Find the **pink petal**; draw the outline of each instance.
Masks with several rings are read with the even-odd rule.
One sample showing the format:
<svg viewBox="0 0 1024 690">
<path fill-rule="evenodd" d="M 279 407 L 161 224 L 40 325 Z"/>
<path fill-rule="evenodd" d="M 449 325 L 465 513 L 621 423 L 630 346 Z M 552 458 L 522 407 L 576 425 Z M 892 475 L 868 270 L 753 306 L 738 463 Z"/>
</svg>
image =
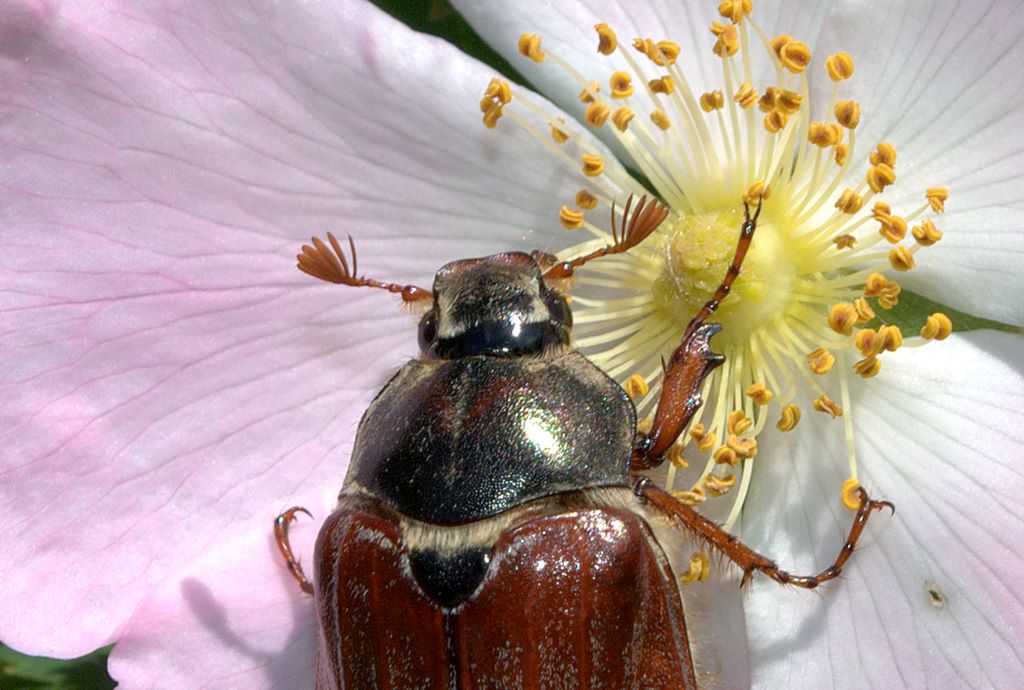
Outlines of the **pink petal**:
<svg viewBox="0 0 1024 690">
<path fill-rule="evenodd" d="M 862 483 L 875 497 L 893 501 L 897 513 L 875 513 L 841 580 L 827 584 L 816 594 L 784 588 L 758 579 L 746 604 L 750 637 L 760 643 L 752 651 L 756 687 L 863 687 L 897 685 L 904 687 L 1014 687 L 1024 673 L 1020 621 L 1024 619 L 1024 518 L 1019 507 L 1024 475 L 1017 461 L 1024 449 L 1024 361 L 1021 335 L 980 331 L 910 351 L 899 350 L 884 366 L 881 376 L 869 382 L 854 409 Z M 841 438 L 841 431 L 819 435 L 805 431 L 786 452 L 780 447 L 758 455 L 758 475 L 748 505 L 743 537 L 788 569 L 809 572 L 823 568 L 834 558 L 853 515 L 839 506 L 838 490 L 844 478 L 845 460 L 839 443 L 823 444 L 821 438 Z"/>
<path fill-rule="evenodd" d="M 324 4 L 197 2 L 17 4 L 5 12 L 0 68 L 3 168 L 2 335 L 0 509 L 11 518 L 0 539 L 0 639 L 26 652 L 71 656 L 120 640 L 111 662 L 124 687 L 196 686 L 199 678 L 222 677 L 244 687 L 268 687 L 256 661 L 233 668 L 225 659 L 248 658 L 240 646 L 274 657 L 273 667 L 308 672 L 309 649 L 288 645 L 307 608 L 269 544 L 270 521 L 285 506 L 303 503 L 322 521 L 341 485 L 348 448 L 361 412 L 397 365 L 416 353 L 415 328 L 391 295 L 322 285 L 294 270 L 294 253 L 311 234 L 352 232 L 360 249 L 360 270 L 381 278 L 429 286 L 433 272 L 445 260 L 510 248 L 551 247 L 558 208 L 579 186 L 540 154 L 540 145 L 511 126 L 496 135 L 482 126 L 476 103 L 492 73 L 440 41 L 412 33 L 372 7 L 356 0 Z M 233 638 L 214 630 L 219 609 Z"/>
</svg>

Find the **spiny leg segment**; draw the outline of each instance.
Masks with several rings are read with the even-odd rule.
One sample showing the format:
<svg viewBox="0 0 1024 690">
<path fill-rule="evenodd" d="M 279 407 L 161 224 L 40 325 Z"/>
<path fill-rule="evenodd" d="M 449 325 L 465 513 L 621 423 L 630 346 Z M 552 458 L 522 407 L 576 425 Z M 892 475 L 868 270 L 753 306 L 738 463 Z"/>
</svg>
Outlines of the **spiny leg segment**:
<svg viewBox="0 0 1024 690">
<path fill-rule="evenodd" d="M 631 459 L 631 470 L 643 470 L 658 466 L 663 460 L 663 456 L 686 427 L 701 404 L 701 391 L 705 378 L 725 360 L 710 349 L 709 339 L 722 328 L 719 324 L 706 322 L 714 313 L 723 299 L 729 294 L 751 244 L 762 206 L 761 200 L 752 216 L 748 204 L 744 202 L 745 219 L 733 258 L 725 276 L 714 294 L 689 322 L 679 346 L 673 353 L 665 369 L 661 391 L 651 431 L 647 434 L 638 436 Z"/>
</svg>

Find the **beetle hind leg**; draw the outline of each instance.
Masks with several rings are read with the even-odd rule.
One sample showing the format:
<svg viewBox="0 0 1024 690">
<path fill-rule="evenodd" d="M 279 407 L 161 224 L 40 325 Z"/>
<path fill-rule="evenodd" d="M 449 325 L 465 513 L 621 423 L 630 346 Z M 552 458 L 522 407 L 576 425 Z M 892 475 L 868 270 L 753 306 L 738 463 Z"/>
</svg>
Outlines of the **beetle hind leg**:
<svg viewBox="0 0 1024 690">
<path fill-rule="evenodd" d="M 282 556 L 291 574 L 298 583 L 301 590 L 309 595 L 313 593 L 313 585 L 306 576 L 299 560 L 295 557 L 290 545 L 288 534 L 289 524 L 297 519 L 296 514 L 303 513 L 312 518 L 312 515 L 303 507 L 293 507 L 286 510 L 275 519 L 274 530 L 275 541 Z"/>
<path fill-rule="evenodd" d="M 853 552 L 872 512 L 885 508 L 896 511 L 892 502 L 871 499 L 863 488 L 857 489 L 861 502 L 845 541 L 833 563 L 821 572 L 811 575 L 795 575 L 779 568 L 774 561 L 751 549 L 718 525 L 677 500 L 645 478 L 641 478 L 636 487 L 636 493 L 651 505 L 680 523 L 742 569 L 743 575 L 741 586 L 748 583 L 755 572 L 760 572 L 778 583 L 811 589 L 840 575 L 843 567 Z"/>
</svg>

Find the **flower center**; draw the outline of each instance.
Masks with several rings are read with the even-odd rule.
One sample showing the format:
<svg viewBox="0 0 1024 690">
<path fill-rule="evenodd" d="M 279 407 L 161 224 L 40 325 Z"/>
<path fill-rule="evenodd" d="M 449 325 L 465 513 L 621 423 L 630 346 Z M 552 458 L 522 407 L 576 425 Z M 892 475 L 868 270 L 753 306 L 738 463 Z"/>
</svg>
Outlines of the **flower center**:
<svg viewBox="0 0 1024 690">
<path fill-rule="evenodd" d="M 878 375 L 885 353 L 905 346 L 900 329 L 886 323 L 884 313 L 899 302 L 900 284 L 882 273 L 912 270 L 917 253 L 943 236 L 926 213 L 940 213 L 949 194 L 942 186 L 925 189 L 925 202 L 901 215 L 881 198 L 896 181 L 897 149 L 884 141 L 858 162 L 855 135 L 861 116 L 858 102 L 841 98 L 841 85 L 854 74 L 853 57 L 841 51 L 823 63 L 833 88 L 814 106 L 806 70 L 813 64 L 809 45 L 788 35 L 770 37 L 750 18 L 751 0 L 723 0 L 718 11 L 729 23 L 711 23 L 712 51 L 720 59 L 721 79 L 700 93 L 680 63 L 686 56 L 674 41 L 637 38 L 624 46 L 608 24 L 596 24 L 598 52 L 614 62 L 604 75 L 586 75 L 541 45 L 541 36 L 526 33 L 519 40 L 519 52 L 535 62 L 551 61 L 579 85 L 580 125 L 549 111 L 547 106 L 498 79 L 491 81 L 480 103 L 484 124 L 493 128 L 504 114 L 539 139 L 580 183 L 582 189 L 557 214 L 562 227 L 592 236 L 566 252 L 572 257 L 611 244 L 612 238 L 591 212 L 600 207 L 621 215 L 624 198 L 646 191 L 617 160 L 607 157 L 582 130 L 602 132 L 638 168 L 672 211 L 659 230 L 631 251 L 592 262 L 579 272 L 574 304 L 576 344 L 602 369 L 625 384 L 641 415 L 649 415 L 657 398 L 663 357 L 675 348 L 685 325 L 719 286 L 733 255 L 743 218 L 743 204 L 763 203 L 758 229 L 737 281 L 713 318 L 724 325 L 712 344 L 727 360 L 706 382 L 703 408 L 669 455 L 668 484 L 678 499 L 694 505 L 727 494 L 734 498 L 725 526 L 737 519 L 751 479 L 760 436 L 796 430 L 804 407 L 837 420 L 846 441 L 849 478 L 838 491 L 846 507 L 857 508 L 857 465 L 850 405 L 850 383 Z M 953 327 L 946 316 L 934 313 L 920 331 L 922 340 L 945 338 Z"/>
<path fill-rule="evenodd" d="M 664 260 L 658 276 L 652 283 L 652 309 L 659 318 L 671 323 L 684 323 L 710 299 L 724 276 L 733 256 L 743 218 L 741 209 L 731 208 L 712 213 L 691 214 L 675 220 L 660 244 Z M 788 241 L 769 215 L 764 214 L 759 221 L 757 238 L 747 255 L 742 272 L 735 282 L 729 299 L 724 301 L 714 318 L 724 326 L 716 344 L 727 347 L 747 342 L 758 327 L 773 321 L 785 312 L 793 293 L 798 263 L 792 251 L 800 246 Z"/>
</svg>

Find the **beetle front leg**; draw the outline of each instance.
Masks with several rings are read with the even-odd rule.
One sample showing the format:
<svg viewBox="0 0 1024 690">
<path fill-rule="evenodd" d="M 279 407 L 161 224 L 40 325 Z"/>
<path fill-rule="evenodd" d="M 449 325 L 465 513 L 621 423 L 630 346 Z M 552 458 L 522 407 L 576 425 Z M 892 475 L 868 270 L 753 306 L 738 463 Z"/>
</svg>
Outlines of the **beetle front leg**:
<svg viewBox="0 0 1024 690">
<path fill-rule="evenodd" d="M 631 457 L 630 468 L 634 471 L 646 470 L 661 464 L 664 455 L 686 427 L 701 404 L 701 391 L 705 378 L 724 361 L 724 357 L 711 351 L 709 339 L 722 328 L 718 323 L 705 323 L 729 293 L 750 247 L 762 206 L 760 200 L 753 215 L 744 201 L 744 221 L 733 259 L 721 283 L 714 294 L 689 323 L 680 344 L 673 353 L 665 369 L 661 391 L 651 431 L 638 437 Z"/>
<path fill-rule="evenodd" d="M 312 516 L 307 510 L 301 507 L 294 507 L 285 511 L 275 519 L 274 530 L 275 540 L 280 551 L 291 574 L 297 581 L 302 591 L 308 594 L 313 594 L 313 586 L 306 576 L 299 561 L 293 554 L 288 537 L 288 525 L 297 519 L 296 514 L 301 512 L 312 518 Z"/>
<path fill-rule="evenodd" d="M 670 517 L 678 521 L 744 570 L 741 586 L 750 581 L 754 572 L 760 572 L 779 583 L 812 589 L 827 581 L 839 576 L 843 567 L 851 555 L 872 512 L 884 508 L 895 510 L 892 502 L 872 500 L 863 488 L 857 489 L 861 502 L 846 539 L 835 560 L 829 567 L 814 575 L 794 575 L 779 568 L 775 562 L 751 549 L 718 525 L 675 499 L 652 482 L 641 480 L 637 483 L 635 490 L 638 495 Z"/>
</svg>

